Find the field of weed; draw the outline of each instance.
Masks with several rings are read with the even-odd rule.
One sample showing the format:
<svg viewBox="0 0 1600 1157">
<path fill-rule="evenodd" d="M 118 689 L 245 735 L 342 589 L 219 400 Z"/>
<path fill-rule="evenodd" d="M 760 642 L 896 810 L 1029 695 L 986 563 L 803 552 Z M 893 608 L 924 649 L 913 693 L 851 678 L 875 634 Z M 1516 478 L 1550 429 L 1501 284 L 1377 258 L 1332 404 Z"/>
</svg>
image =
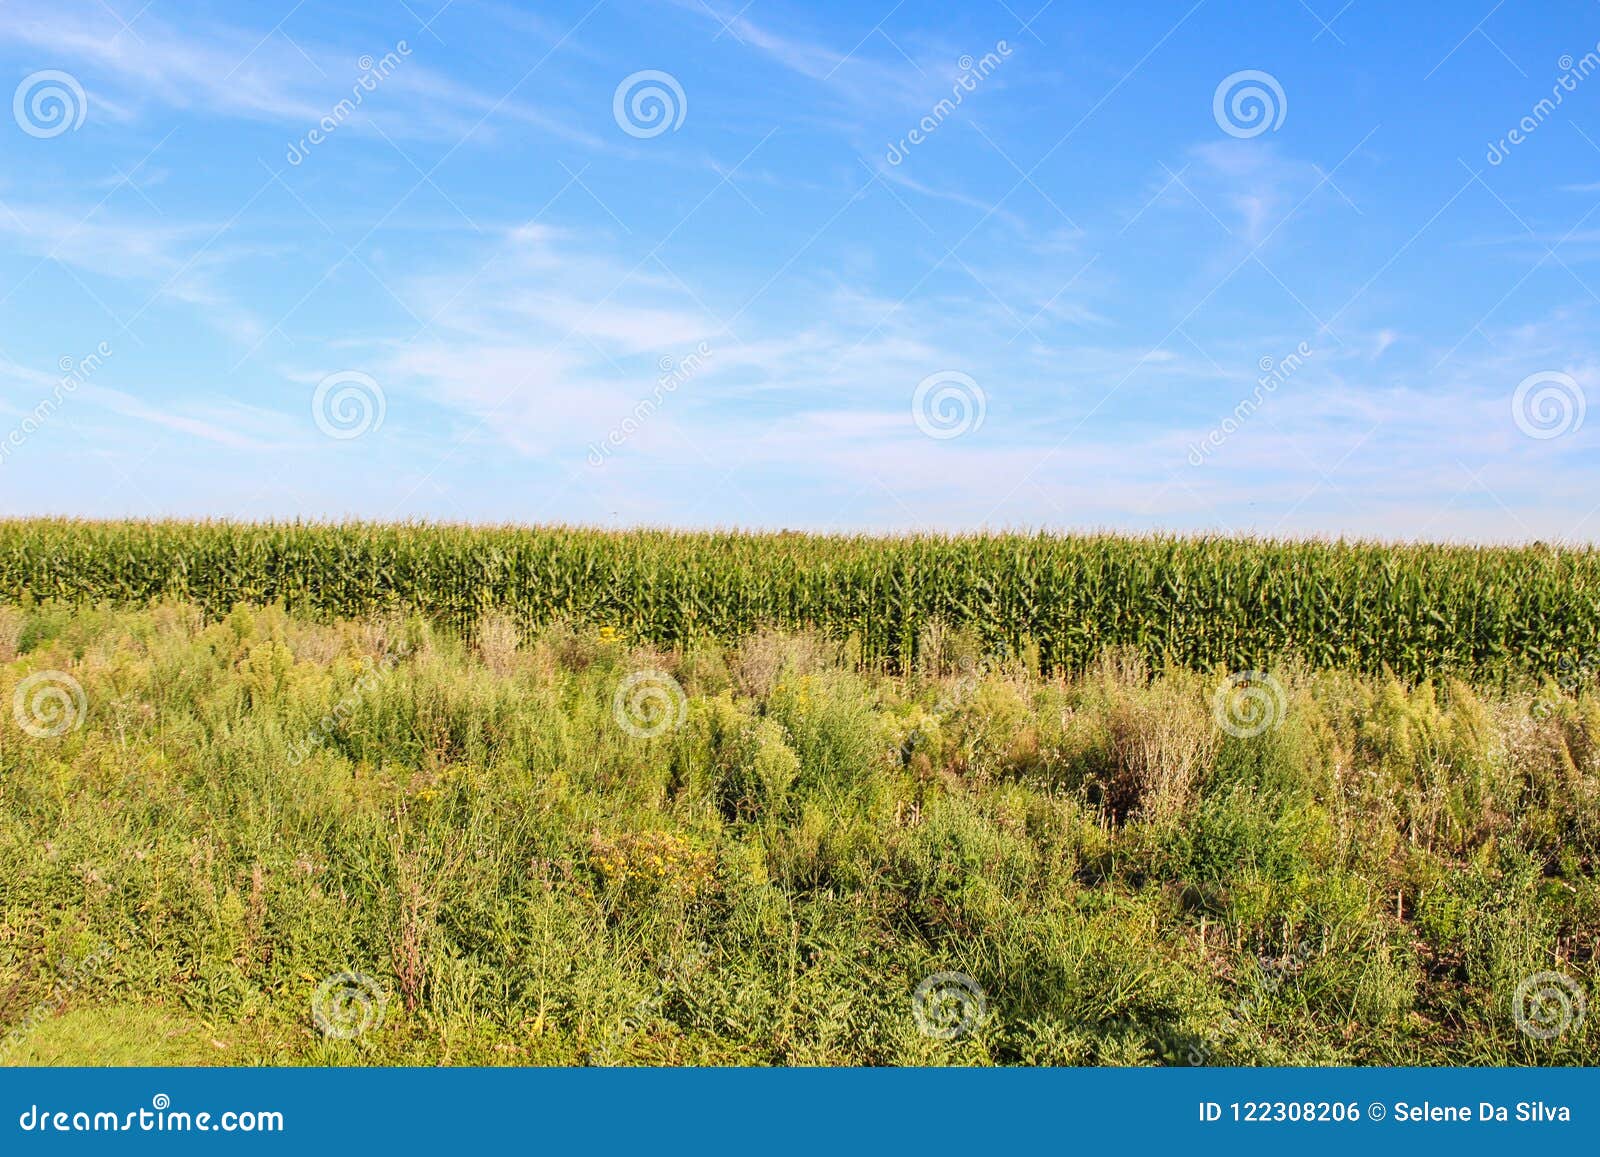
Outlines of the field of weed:
<svg viewBox="0 0 1600 1157">
<path fill-rule="evenodd" d="M 341 1064 L 1578 1064 L 1600 1057 L 1600 1031 L 1583 1010 L 1600 974 L 1600 698 L 1570 680 L 1419 681 L 1290 662 L 1245 676 L 1150 666 L 1141 647 L 1105 650 L 1079 673 L 1044 675 L 1027 656 L 999 659 L 981 632 L 926 621 L 898 669 L 865 664 L 837 634 L 760 632 L 665 647 L 628 624 L 481 616 L 466 635 L 431 617 L 165 602 L 133 609 L 29 600 L 0 607 L 0 1053 L 4 1063 Z"/>
</svg>

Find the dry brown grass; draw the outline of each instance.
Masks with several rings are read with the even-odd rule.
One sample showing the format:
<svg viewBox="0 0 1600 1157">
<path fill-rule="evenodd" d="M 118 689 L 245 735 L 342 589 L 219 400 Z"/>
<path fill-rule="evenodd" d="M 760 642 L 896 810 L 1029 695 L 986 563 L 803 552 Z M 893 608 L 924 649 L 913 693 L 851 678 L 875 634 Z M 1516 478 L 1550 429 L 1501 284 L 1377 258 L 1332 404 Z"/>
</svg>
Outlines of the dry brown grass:
<svg viewBox="0 0 1600 1157">
<path fill-rule="evenodd" d="M 477 651 L 488 667 L 498 675 L 508 674 L 515 666 L 516 654 L 521 643 L 521 633 L 514 618 L 502 612 L 489 612 L 480 619 L 475 634 Z"/>
<path fill-rule="evenodd" d="M 25 618 L 22 612 L 17 608 L 9 606 L 0 606 L 0 662 L 11 662 L 18 656 L 18 650 Z"/>
</svg>

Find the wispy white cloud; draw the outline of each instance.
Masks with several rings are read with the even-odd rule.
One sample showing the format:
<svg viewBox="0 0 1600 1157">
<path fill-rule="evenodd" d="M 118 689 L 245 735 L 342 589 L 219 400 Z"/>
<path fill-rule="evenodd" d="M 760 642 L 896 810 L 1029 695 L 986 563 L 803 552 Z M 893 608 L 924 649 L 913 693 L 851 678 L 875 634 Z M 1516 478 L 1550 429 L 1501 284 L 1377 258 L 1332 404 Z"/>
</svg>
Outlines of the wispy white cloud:
<svg viewBox="0 0 1600 1157">
<path fill-rule="evenodd" d="M 393 43 L 365 43 L 334 48 L 307 38 L 290 39 L 283 31 L 209 22 L 166 23 L 158 11 L 146 10 L 131 33 L 103 4 L 53 0 L 46 5 L 10 4 L 0 8 L 0 35 L 71 61 L 97 112 L 125 120 L 137 118 L 140 108 L 153 104 L 210 116 L 245 117 L 309 131 L 351 95 L 357 81 L 368 72 L 359 61 L 393 55 L 397 63 L 349 121 L 353 132 L 370 122 L 395 139 L 426 138 L 454 143 L 478 132 L 490 140 L 501 122 L 517 123 L 590 148 L 607 148 L 608 142 L 546 106 L 466 86 L 429 67 L 424 60 L 428 34 L 419 30 L 408 41 L 403 34 Z"/>
<path fill-rule="evenodd" d="M 118 416 L 158 426 L 231 449 L 244 450 L 267 450 L 283 444 L 257 436 L 262 430 L 282 425 L 281 415 L 257 408 L 241 406 L 214 406 L 196 414 L 185 408 L 165 408 L 151 404 L 127 392 L 91 384 L 79 386 L 77 396 Z"/>
<path fill-rule="evenodd" d="M 145 306 L 165 297 L 196 307 L 207 321 L 240 341 L 253 342 L 265 328 L 252 311 L 238 304 L 218 274 L 237 255 L 227 243 L 216 244 L 222 228 L 214 223 L 177 223 L 164 219 L 157 223 L 126 217 L 103 203 L 83 211 L 0 201 L 0 234 L 9 238 L 19 251 L 37 258 L 36 266 L 54 260 L 101 277 L 138 283 L 150 289 Z M 6 297 L 26 289 L 13 284 Z"/>
</svg>

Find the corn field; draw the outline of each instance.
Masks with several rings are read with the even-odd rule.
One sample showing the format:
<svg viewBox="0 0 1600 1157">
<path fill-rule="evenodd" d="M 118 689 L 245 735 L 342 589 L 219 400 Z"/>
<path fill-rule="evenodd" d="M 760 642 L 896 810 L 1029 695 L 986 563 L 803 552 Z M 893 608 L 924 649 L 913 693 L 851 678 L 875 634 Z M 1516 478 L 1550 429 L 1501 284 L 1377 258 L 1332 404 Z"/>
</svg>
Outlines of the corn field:
<svg viewBox="0 0 1600 1157">
<path fill-rule="evenodd" d="M 1453 671 L 1481 679 L 1590 670 L 1600 659 L 1600 553 L 1592 548 L 1476 547 L 1213 538 L 1023 535 L 868 537 L 399 524 L 266 524 L 26 520 L 0 522 L 0 599 L 138 605 L 166 597 L 189 600 L 218 615 L 241 603 L 279 603 L 291 610 L 333 618 L 417 611 L 468 633 L 487 611 L 508 612 L 529 627 L 560 619 L 610 628 L 640 641 L 671 648 L 701 638 L 735 639 L 765 627 L 818 630 L 849 642 L 860 662 L 894 668 L 912 661 L 930 623 L 968 631 L 990 652 L 1025 657 L 1044 671 L 1078 671 L 1111 647 L 1135 647 L 1155 666 L 1241 669 L 1293 656 L 1317 667 L 1392 672 L 1413 680 Z"/>
</svg>

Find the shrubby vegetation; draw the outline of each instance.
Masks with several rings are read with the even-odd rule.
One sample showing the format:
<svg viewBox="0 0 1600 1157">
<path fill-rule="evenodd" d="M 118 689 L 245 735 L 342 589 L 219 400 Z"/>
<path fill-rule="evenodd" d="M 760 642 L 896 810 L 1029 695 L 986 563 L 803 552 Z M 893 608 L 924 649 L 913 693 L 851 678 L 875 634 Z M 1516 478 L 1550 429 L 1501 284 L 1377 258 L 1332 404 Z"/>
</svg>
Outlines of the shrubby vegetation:
<svg viewBox="0 0 1600 1157">
<path fill-rule="evenodd" d="M 215 617 L 186 602 L 130 610 L 47 603 L 0 607 L 0 1018 L 0 1056 L 14 1063 L 1049 1064 L 1595 1063 L 1600 1012 L 1545 1041 L 1518 1030 L 1512 1003 L 1524 977 L 1555 970 L 1595 996 L 1600 910 L 1600 704 L 1591 685 L 1422 682 L 1285 665 L 1273 670 L 1284 708 L 1277 724 L 1245 739 L 1219 728 L 1212 698 L 1222 672 L 1150 671 L 1138 650 L 1109 651 L 1075 677 L 1041 677 L 1030 660 L 997 661 L 976 633 L 923 624 L 913 662 L 897 675 L 858 665 L 837 639 L 769 633 L 655 651 L 628 624 L 523 626 L 507 616 L 479 620 L 469 639 L 418 616 L 329 621 L 244 605 Z M 911 1007 L 918 984 L 938 972 L 965 973 L 982 989 L 985 1013 L 949 1040 L 922 1031 Z M 318 988 L 341 971 L 369 977 L 386 1004 L 355 1040 L 328 1036 L 312 1014 Z M 86 714 L 56 736 L 26 734 L 12 699 L 25 679 L 51 671 L 81 687 Z M 619 687 L 644 672 L 643 699 L 618 701 Z"/>
</svg>

